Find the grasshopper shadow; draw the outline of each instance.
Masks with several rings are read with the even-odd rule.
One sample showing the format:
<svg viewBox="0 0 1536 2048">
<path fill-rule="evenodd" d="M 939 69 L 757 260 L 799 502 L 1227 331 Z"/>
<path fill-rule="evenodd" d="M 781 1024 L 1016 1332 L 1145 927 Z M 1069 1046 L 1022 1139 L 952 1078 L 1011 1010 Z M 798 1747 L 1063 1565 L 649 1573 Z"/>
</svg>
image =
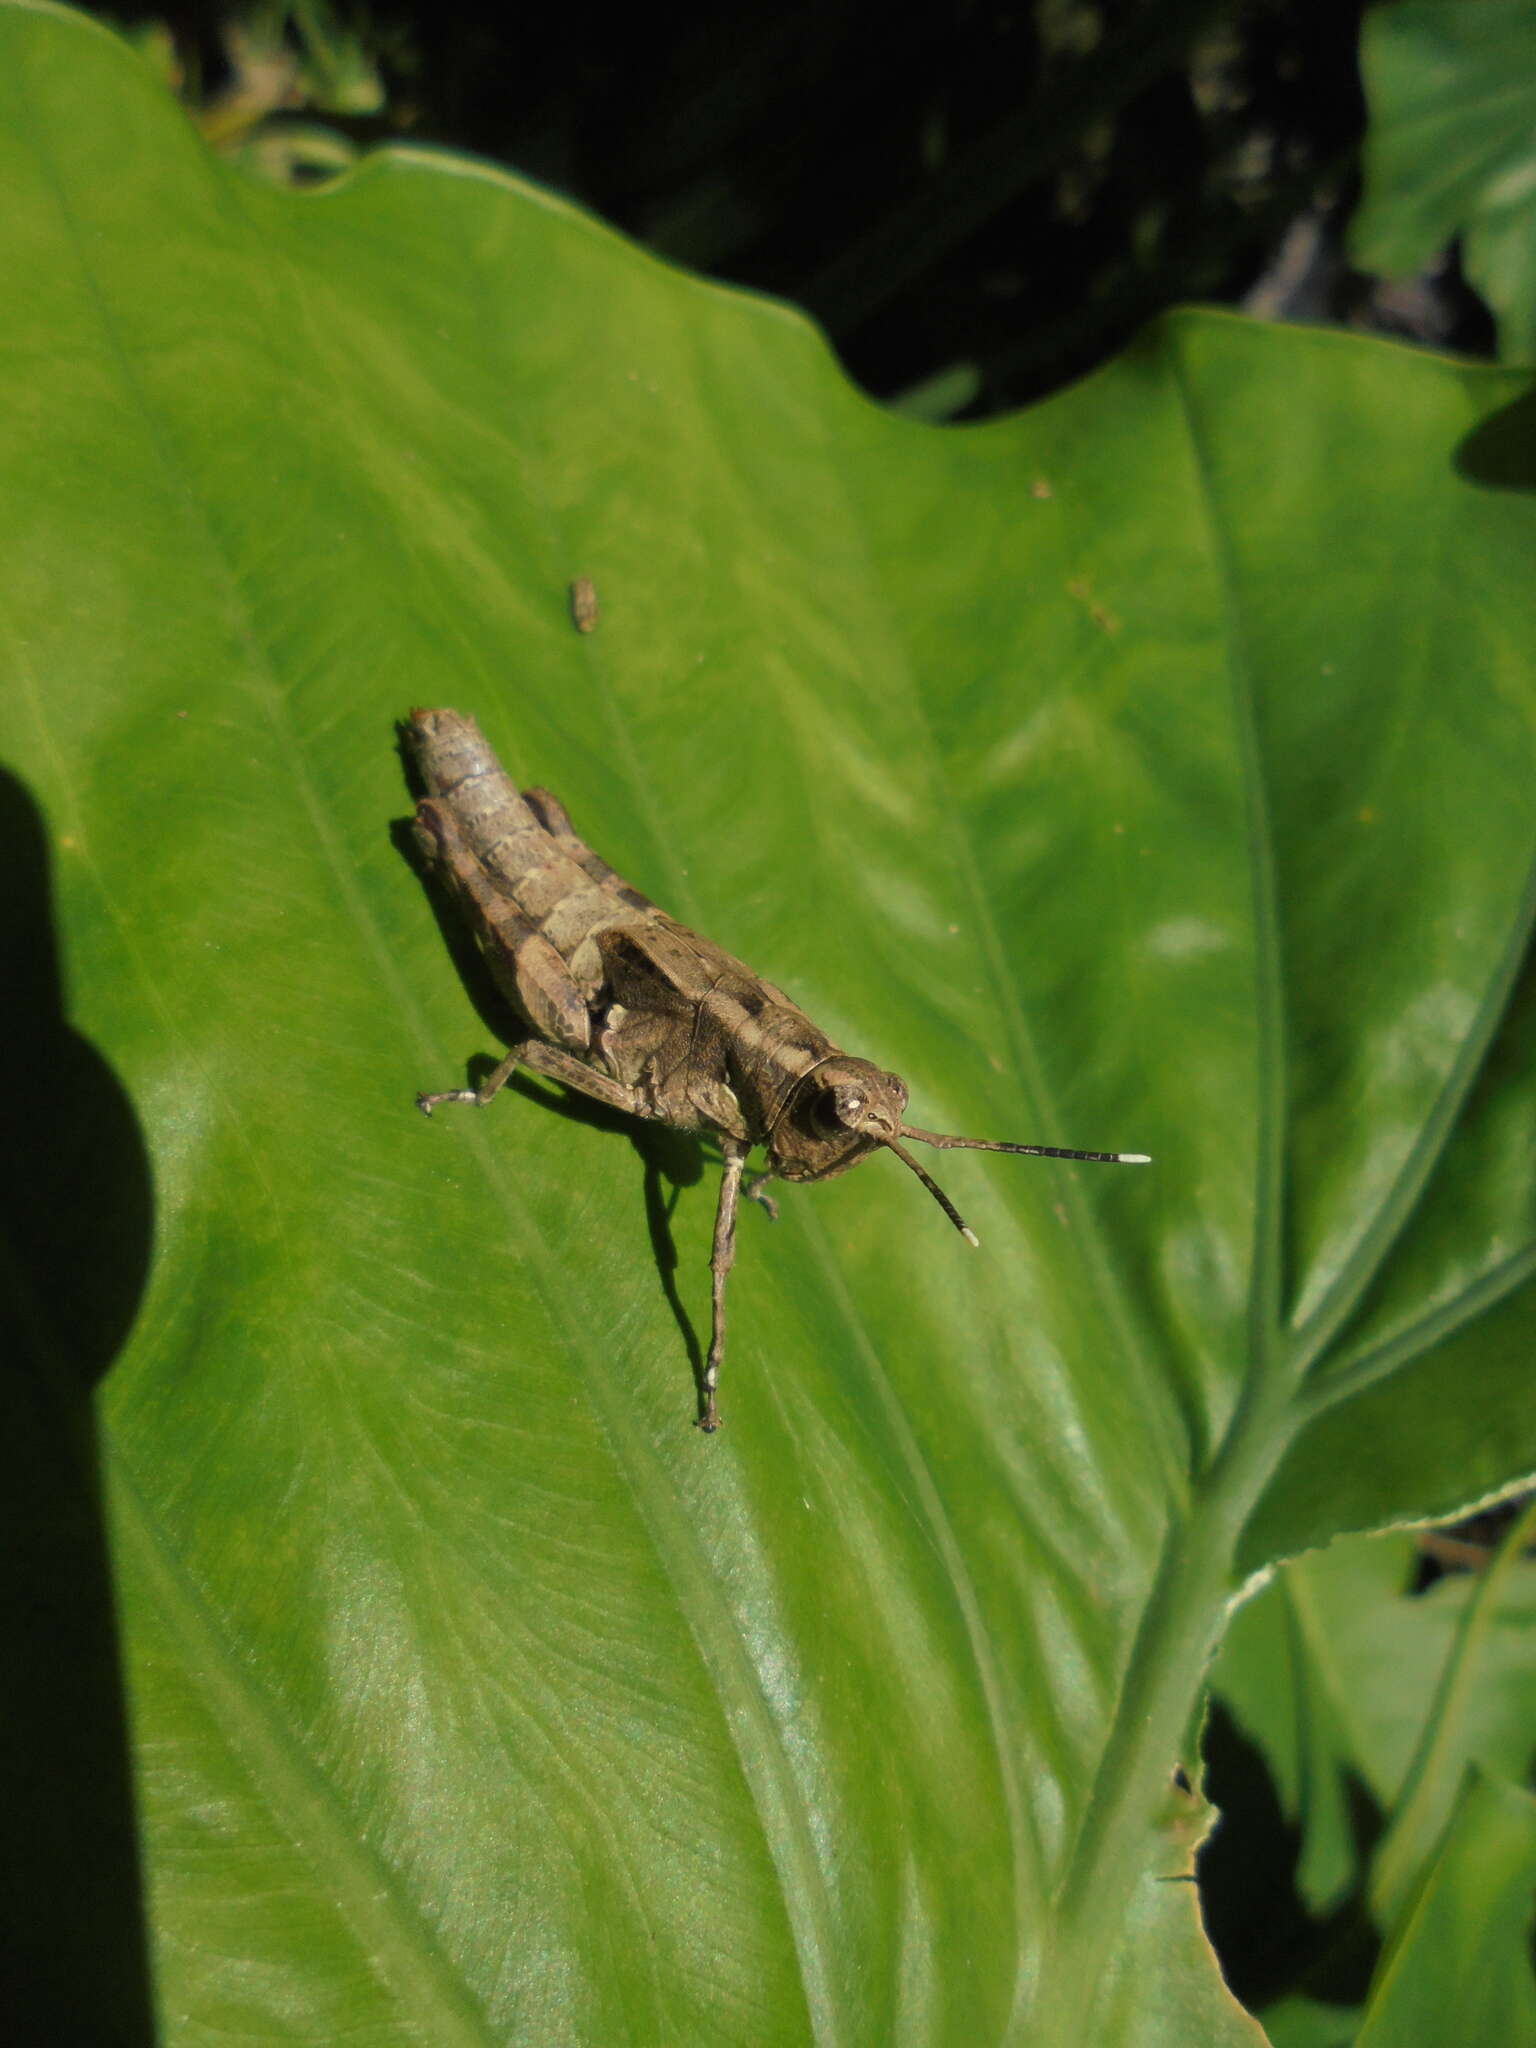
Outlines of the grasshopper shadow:
<svg viewBox="0 0 1536 2048">
<path fill-rule="evenodd" d="M 62 1001 L 45 831 L 30 792 L 0 769 L 0 859 L 7 882 L 0 908 L 0 950 L 8 963 L 3 1023 L 7 1102 L 0 1128 L 0 1224 L 6 1292 L 7 1362 L 0 1380 L 0 1623 L 6 1648 L 0 1788 L 6 1825 L 0 1856 L 0 1922 L 5 1932 L 0 2034 L 10 2041 L 88 2041 L 130 2048 L 154 2038 L 123 1690 L 106 1540 L 93 1396 L 133 1323 L 147 1272 L 152 1232 L 151 1179 L 142 1135 L 128 1096 L 105 1060 L 68 1022 Z"/>
<path fill-rule="evenodd" d="M 1488 490 L 1530 492 L 1536 489 L 1536 387 L 1532 387 L 1484 419 L 1464 436 L 1454 452 L 1454 468 L 1461 477 Z"/>
<path fill-rule="evenodd" d="M 637 1118 L 518 1071 L 505 1089 L 571 1122 L 628 1139 L 642 1162 L 645 1215 L 660 1286 L 685 1348 L 701 1416 L 704 1403 L 702 1343 L 678 1288 L 679 1259 L 671 1225 L 682 1190 L 697 1185 L 703 1176 L 707 1148 L 698 1136 Z M 408 819 L 392 823 L 391 840 L 421 881 L 445 948 L 488 1036 L 509 1046 L 527 1035 L 527 1029 L 499 991 L 475 943 L 418 858 Z M 466 1086 L 479 1087 L 498 1063 L 493 1057 L 478 1053 L 467 1062 Z M 446 1085 L 432 1077 L 424 1077 L 423 1086 Z"/>
<path fill-rule="evenodd" d="M 506 1088 L 567 1120 L 627 1138 L 642 1162 L 645 1215 L 661 1288 L 683 1341 L 702 1414 L 704 1358 L 700 1340 L 676 1285 L 679 1260 L 671 1225 L 682 1190 L 701 1182 L 706 1152 L 700 1138 L 664 1125 L 645 1122 L 548 1083 L 517 1072 Z M 469 1062 L 469 1086 L 479 1086 L 497 1062 L 480 1054 Z"/>
</svg>

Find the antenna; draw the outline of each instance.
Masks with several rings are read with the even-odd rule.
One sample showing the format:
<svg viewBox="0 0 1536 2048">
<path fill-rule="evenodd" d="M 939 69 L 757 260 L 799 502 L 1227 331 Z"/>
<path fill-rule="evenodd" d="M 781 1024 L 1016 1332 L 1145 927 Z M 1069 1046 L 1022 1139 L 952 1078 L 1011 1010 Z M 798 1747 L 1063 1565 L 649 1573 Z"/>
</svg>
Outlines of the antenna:
<svg viewBox="0 0 1536 2048">
<path fill-rule="evenodd" d="M 935 1133 L 901 1124 L 900 1135 L 939 1149 L 972 1149 L 1100 1163 L 1151 1163 L 1151 1156 L 1143 1154 L 1098 1152 L 979 1139 Z"/>
<path fill-rule="evenodd" d="M 953 1225 L 973 1247 L 979 1247 L 979 1239 L 962 1218 L 948 1197 L 922 1166 L 896 1140 L 888 1138 L 882 1141 L 920 1180 L 941 1207 Z M 921 1135 L 916 1133 L 907 1133 L 903 1125 L 904 1134 Z"/>
<path fill-rule="evenodd" d="M 899 1126 L 901 1135 L 940 1149 L 972 1149 L 1100 1163 L 1151 1163 L 1150 1155 L 1095 1152 L 976 1139 L 929 1132 L 903 1124 Z M 893 1138 L 881 1140 L 921 1181 L 962 1236 L 974 1247 L 979 1246 L 979 1240 L 941 1188 L 911 1154 Z"/>
</svg>

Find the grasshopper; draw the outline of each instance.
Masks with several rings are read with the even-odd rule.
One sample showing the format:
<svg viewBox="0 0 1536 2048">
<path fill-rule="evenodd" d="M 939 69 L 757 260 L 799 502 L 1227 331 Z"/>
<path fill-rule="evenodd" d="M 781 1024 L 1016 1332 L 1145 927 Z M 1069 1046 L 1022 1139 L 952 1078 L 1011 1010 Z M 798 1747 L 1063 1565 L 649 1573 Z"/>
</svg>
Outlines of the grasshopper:
<svg viewBox="0 0 1536 2048">
<path fill-rule="evenodd" d="M 843 1173 L 880 1148 L 892 1153 L 914 1173 L 971 1245 L 979 1242 L 949 1199 L 901 1142 L 1107 1163 L 1147 1163 L 1147 1155 L 1082 1151 L 937 1134 L 904 1122 L 909 1091 L 899 1076 L 843 1052 L 780 989 L 658 908 L 580 841 L 559 801 L 538 787 L 518 792 L 472 718 L 444 709 L 412 710 L 403 730 L 426 792 L 417 808 L 413 834 L 428 866 L 463 915 L 498 987 L 530 1030 L 478 1087 L 419 1095 L 418 1106 L 428 1116 L 441 1102 L 488 1104 L 520 1066 L 627 1113 L 716 1138 L 724 1157 L 711 1254 L 711 1339 L 701 1378 L 699 1428 L 718 1428 L 717 1383 L 724 1348 L 726 1280 L 734 1259 L 737 1210 L 746 1159 L 755 1144 L 765 1148 L 768 1168 L 744 1189 L 773 1208 L 761 1191 L 768 1181 L 815 1182 Z"/>
</svg>

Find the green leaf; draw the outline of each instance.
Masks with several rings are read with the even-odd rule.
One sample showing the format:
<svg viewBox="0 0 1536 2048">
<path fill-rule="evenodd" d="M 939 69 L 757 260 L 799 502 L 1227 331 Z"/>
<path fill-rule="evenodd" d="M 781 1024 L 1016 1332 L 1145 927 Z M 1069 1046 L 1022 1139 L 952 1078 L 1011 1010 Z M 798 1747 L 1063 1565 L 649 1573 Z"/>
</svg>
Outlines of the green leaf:
<svg viewBox="0 0 1536 2048">
<path fill-rule="evenodd" d="M 1448 1649 L 1431 1704 L 1395 1800 L 1389 1828 L 1376 1851 L 1371 1878 L 1371 1903 L 1382 1920 L 1393 1916 L 1422 1873 L 1450 1815 L 1470 1757 L 1484 1765 L 1501 1760 L 1494 1742 L 1499 1734 L 1512 1771 L 1526 1769 L 1536 1681 L 1531 1665 L 1529 1616 L 1530 1573 L 1523 1560 L 1536 1526 L 1536 1500 L 1530 1501 L 1505 1534 L 1499 1549 L 1464 1602 L 1453 1644 Z M 1498 1650 L 1508 1666 L 1507 1625 L 1512 1618 L 1526 1654 L 1515 1661 L 1513 1678 L 1496 1688 Z M 1485 1746 L 1477 1739 L 1491 1721 L 1496 1737 Z M 1494 1694 L 1493 1713 L 1486 1702 Z"/>
<path fill-rule="evenodd" d="M 1536 2037 L 1536 1987 L 1530 1965 L 1529 1946 L 1536 1875 L 1536 1799 L 1520 1788 L 1474 1770 L 1470 1771 L 1435 1859 L 1379 1964 L 1357 2040 L 1357 2048 L 1430 2048 L 1449 2040 L 1518 2042 Z"/>
<path fill-rule="evenodd" d="M 1204 1945 L 1190 1869 L 1209 1812 L 1181 1783 L 1206 1661 L 1243 1572 L 1341 1528 L 1445 1510 L 1536 1465 L 1522 1329 L 1530 1314 L 1532 1078 L 1519 1050 L 1533 860 L 1532 502 L 1486 481 L 1476 453 L 1513 380 L 1350 339 L 1190 315 L 1050 405 L 978 431 L 933 430 L 876 411 L 797 316 L 671 272 L 542 192 L 459 158 L 398 151 L 316 195 L 270 190 L 211 158 L 124 46 L 78 18 L 0 8 L 11 525 L 0 561 L 14 846 L 42 820 L 52 864 L 18 856 L 11 1249 L 28 1370 L 11 1384 L 14 1499 L 35 1510 L 32 1635 L 83 1592 L 102 1467 L 161 2037 L 408 2041 L 1255 2042 Z M 1157 1155 L 1138 1171 L 958 1156 L 943 1177 L 983 1241 L 972 1254 L 890 1161 L 743 1218 L 718 1439 L 693 1431 L 689 1345 L 706 1319 L 713 1170 L 698 1148 L 526 1090 L 427 1124 L 411 1105 L 514 1027 L 466 987 L 389 824 L 408 809 L 392 721 L 423 702 L 473 711 L 514 770 L 551 787 L 622 873 L 793 992 L 831 1033 L 906 1075 L 928 1126 Z M 106 1627 L 37 1665 L 27 1761 L 39 1869 L 80 1868 L 115 1816 L 109 1721 L 80 1733 L 48 1688 L 103 1674 Z M 566 584 L 596 581 L 599 629 L 571 630 Z M 91 1917 L 132 1902 L 90 1873 Z M 65 1983 L 78 1905 L 53 1930 Z"/>
<path fill-rule="evenodd" d="M 1395 276 L 1410 274 L 1461 235 L 1466 275 L 1490 306 L 1499 324 L 1500 354 L 1508 361 L 1529 362 L 1536 356 L 1536 75 L 1530 60 L 1536 41 L 1536 0 L 1401 0 L 1370 12 L 1362 28 L 1361 66 L 1370 112 L 1364 155 L 1365 190 L 1351 229 L 1351 256 L 1361 268 Z"/>
<path fill-rule="evenodd" d="M 1333 2006 L 1298 1995 L 1265 2008 L 1263 2016 L 1266 2035 L 1272 2048 L 1353 2048 L 1358 2022 L 1357 2009 Z"/>
<path fill-rule="evenodd" d="M 1344 1900 L 1362 1880 L 1347 1781 L 1355 1773 L 1384 1810 L 1402 1774 L 1432 1686 L 1440 1640 L 1416 1625 L 1423 1609 L 1405 1593 L 1413 1543 L 1400 1535 L 1342 1540 L 1321 1553 L 1292 1560 L 1235 1613 L 1210 1674 L 1211 1687 L 1263 1754 L 1285 1818 L 1299 1829 L 1296 1890 L 1318 1917 Z"/>
<path fill-rule="evenodd" d="M 1300 1829 L 1297 1887 L 1315 1914 L 1329 1911 L 1363 1881 L 1346 1780 L 1355 1777 L 1399 1833 L 1401 1803 L 1415 1756 L 1435 1759 L 1433 1772 L 1419 1771 L 1418 1838 L 1425 1852 L 1438 1836 L 1469 1761 L 1515 1780 L 1526 1770 L 1536 1713 L 1536 1561 L 1518 1556 L 1518 1536 L 1504 1548 L 1496 1574 L 1445 1576 L 1420 1596 L 1409 1591 L 1418 1552 L 1411 1538 L 1396 1535 L 1342 1540 L 1321 1553 L 1293 1560 L 1235 1614 L 1211 1673 L 1211 1685 L 1265 1755 L 1285 1813 Z"/>
</svg>

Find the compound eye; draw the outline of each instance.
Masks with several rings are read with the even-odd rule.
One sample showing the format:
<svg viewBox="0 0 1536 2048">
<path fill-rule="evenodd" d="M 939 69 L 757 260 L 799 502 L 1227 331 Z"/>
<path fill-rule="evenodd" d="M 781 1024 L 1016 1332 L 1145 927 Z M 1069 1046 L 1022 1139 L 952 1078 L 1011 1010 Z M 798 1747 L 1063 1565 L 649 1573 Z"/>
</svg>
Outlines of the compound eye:
<svg viewBox="0 0 1536 2048">
<path fill-rule="evenodd" d="M 835 1086 L 819 1090 L 812 1111 L 813 1121 L 819 1131 L 828 1136 L 839 1135 L 857 1128 L 858 1119 L 865 1106 L 863 1091 L 845 1086 Z"/>
</svg>

